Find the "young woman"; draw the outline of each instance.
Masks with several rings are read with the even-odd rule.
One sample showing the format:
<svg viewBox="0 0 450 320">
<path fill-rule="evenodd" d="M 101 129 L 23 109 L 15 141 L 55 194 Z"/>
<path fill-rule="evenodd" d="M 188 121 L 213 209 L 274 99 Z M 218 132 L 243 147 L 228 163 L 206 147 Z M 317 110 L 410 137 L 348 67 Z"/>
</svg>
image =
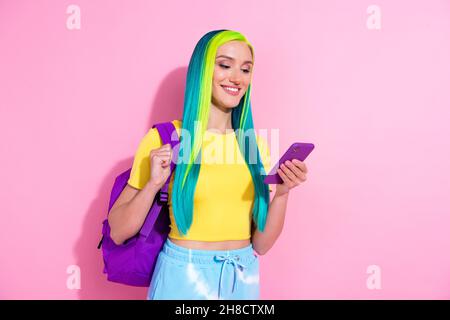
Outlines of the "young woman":
<svg viewBox="0 0 450 320">
<path fill-rule="evenodd" d="M 169 184 L 169 197 L 170 233 L 158 257 L 148 293 L 147 299 L 259 299 L 259 260 L 256 254 L 263 255 L 272 247 L 282 230 L 288 198 L 289 190 L 306 180 L 307 167 L 304 163 L 296 160 L 284 163 L 278 171 L 284 182 L 276 186 L 276 191 L 270 203 L 269 186 L 263 182 L 263 175 L 270 170 L 270 154 L 266 141 L 254 133 L 250 97 L 254 55 L 253 47 L 240 32 L 228 30 L 216 30 L 205 34 L 196 45 L 188 67 L 183 115 L 182 120 L 172 120 L 180 139 L 177 166 Z M 110 211 L 109 218 L 112 239 L 119 244 L 136 234 L 141 227 L 155 196 L 169 176 L 173 151 L 168 144 L 163 146 L 157 131 L 154 127 L 144 137 L 138 146 L 128 184 Z"/>
</svg>

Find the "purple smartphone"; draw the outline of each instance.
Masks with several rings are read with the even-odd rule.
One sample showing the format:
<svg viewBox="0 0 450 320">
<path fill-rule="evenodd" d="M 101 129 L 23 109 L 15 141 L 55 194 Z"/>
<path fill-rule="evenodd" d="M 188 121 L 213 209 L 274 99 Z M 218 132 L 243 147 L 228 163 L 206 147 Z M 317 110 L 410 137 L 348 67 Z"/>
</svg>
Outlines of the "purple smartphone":
<svg viewBox="0 0 450 320">
<path fill-rule="evenodd" d="M 277 169 L 280 168 L 280 164 L 281 164 L 288 160 L 292 161 L 293 159 L 297 159 L 301 161 L 304 161 L 314 148 L 314 144 L 310 143 L 304 143 L 296 142 L 298 143 L 293 143 L 275 165 L 265 178 L 263 183 L 270 184 L 282 184 L 283 180 L 282 179 L 277 172 Z"/>
</svg>

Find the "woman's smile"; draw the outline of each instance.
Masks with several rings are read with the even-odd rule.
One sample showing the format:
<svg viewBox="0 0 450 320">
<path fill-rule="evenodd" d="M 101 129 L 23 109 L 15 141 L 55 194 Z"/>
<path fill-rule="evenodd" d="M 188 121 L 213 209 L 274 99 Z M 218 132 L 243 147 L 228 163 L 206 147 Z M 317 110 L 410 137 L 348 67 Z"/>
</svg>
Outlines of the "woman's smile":
<svg viewBox="0 0 450 320">
<path fill-rule="evenodd" d="M 231 86 L 221 85 L 225 92 L 226 92 L 231 95 L 235 96 L 239 95 L 240 91 L 240 89 L 239 87 Z"/>
</svg>

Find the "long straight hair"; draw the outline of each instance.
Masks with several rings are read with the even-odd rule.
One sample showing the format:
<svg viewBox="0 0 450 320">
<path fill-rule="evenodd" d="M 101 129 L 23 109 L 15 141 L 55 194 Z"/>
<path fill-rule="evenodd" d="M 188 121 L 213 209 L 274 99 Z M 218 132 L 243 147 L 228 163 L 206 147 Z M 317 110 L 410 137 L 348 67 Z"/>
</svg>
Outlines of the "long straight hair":
<svg viewBox="0 0 450 320">
<path fill-rule="evenodd" d="M 254 61 L 254 51 L 252 46 L 240 32 L 223 29 L 208 32 L 198 42 L 191 57 L 188 69 L 185 92 L 181 135 L 172 193 L 172 202 L 174 218 L 178 229 L 181 234 L 186 235 L 193 221 L 193 200 L 201 165 L 201 153 L 204 132 L 207 128 L 212 95 L 212 81 L 216 55 L 218 47 L 227 42 L 235 40 L 244 42 L 250 47 Z M 240 151 L 252 176 L 255 194 L 252 210 L 252 217 L 258 229 L 262 232 L 265 227 L 269 201 L 269 190 L 268 185 L 264 183 L 261 171 L 265 173 L 255 135 L 253 123 L 250 98 L 251 88 L 251 83 L 249 83 L 248 89 L 236 107 L 232 111 L 232 126 L 235 131 Z M 257 151 L 256 164 L 254 158 L 250 161 L 250 152 L 245 151 L 247 147 Z M 245 145 L 245 137 L 249 138 L 249 144 Z M 184 132 L 188 132 L 190 137 L 184 136 Z M 181 159 L 188 159 L 189 161 L 178 161 Z"/>
</svg>

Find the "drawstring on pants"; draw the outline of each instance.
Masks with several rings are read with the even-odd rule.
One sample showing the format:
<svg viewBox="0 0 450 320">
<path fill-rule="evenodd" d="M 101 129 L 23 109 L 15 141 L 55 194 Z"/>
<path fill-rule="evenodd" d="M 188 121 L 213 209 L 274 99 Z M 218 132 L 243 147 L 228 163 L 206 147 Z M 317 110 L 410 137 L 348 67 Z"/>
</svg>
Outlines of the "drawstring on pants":
<svg viewBox="0 0 450 320">
<path fill-rule="evenodd" d="M 235 284 L 237 279 L 237 275 L 236 274 L 238 268 L 241 272 L 246 266 L 239 262 L 239 256 L 237 255 L 233 257 L 234 256 L 224 255 L 215 255 L 215 259 L 219 261 L 223 261 L 220 274 L 219 283 L 218 297 L 220 300 L 221 296 L 222 286 L 222 276 L 225 265 L 229 263 L 233 265 L 234 271 L 233 283 L 232 290 L 232 294 L 234 292 Z"/>
</svg>

